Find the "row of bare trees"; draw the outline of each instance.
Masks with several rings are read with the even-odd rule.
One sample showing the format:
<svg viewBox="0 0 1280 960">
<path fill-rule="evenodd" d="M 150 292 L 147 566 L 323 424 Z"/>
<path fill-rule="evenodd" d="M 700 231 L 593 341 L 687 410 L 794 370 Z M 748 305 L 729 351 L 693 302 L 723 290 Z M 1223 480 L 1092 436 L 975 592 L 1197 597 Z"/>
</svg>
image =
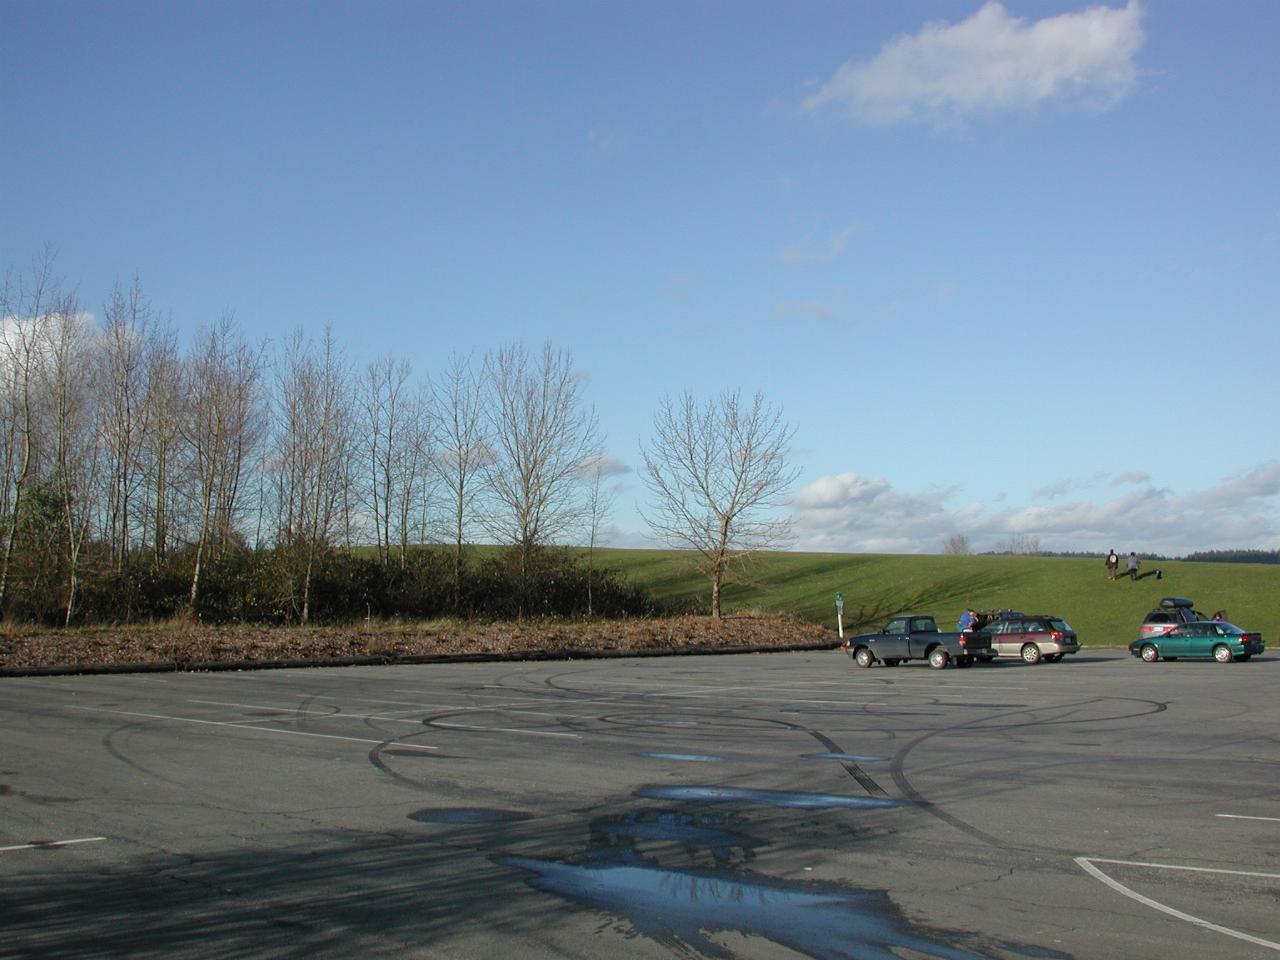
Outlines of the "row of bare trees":
<svg viewBox="0 0 1280 960">
<path fill-rule="evenodd" d="M 230 315 L 202 330 L 183 351 L 170 324 L 154 310 L 138 282 L 114 290 L 96 322 L 53 275 L 53 258 L 45 255 L 25 274 L 10 274 L 0 292 L 0 611 L 15 573 L 21 570 L 28 589 L 58 590 L 64 622 L 75 618 L 85 544 L 94 544 L 116 569 L 142 555 L 159 564 L 175 549 L 190 555 L 189 602 L 198 604 L 204 571 L 233 548 L 270 547 L 284 559 L 289 606 L 298 622 L 308 621 L 316 559 L 335 546 L 373 545 L 382 564 L 405 564 L 411 545 L 442 541 L 451 545 L 455 601 L 464 575 L 464 546 L 476 537 L 514 547 L 523 574 L 535 549 L 596 529 L 600 499 L 590 497 L 592 470 L 601 464 L 600 432 L 568 353 L 546 345 L 536 354 L 517 344 L 491 351 L 480 363 L 454 355 L 438 378 L 418 380 L 406 360 L 382 356 L 358 371 L 328 330 L 314 337 L 298 332 L 276 347 L 251 342 Z"/>
</svg>

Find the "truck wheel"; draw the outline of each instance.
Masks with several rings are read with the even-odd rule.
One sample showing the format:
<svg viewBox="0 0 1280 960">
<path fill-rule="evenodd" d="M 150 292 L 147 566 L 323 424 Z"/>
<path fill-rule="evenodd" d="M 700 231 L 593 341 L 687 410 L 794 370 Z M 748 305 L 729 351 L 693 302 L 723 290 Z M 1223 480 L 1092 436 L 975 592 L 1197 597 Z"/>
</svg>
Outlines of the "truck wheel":
<svg viewBox="0 0 1280 960">
<path fill-rule="evenodd" d="M 936 647 L 928 654 L 928 661 L 931 667 L 935 669 L 942 669 L 946 667 L 950 659 L 948 652 L 943 647 Z"/>
<path fill-rule="evenodd" d="M 854 657 L 855 661 L 860 667 L 869 668 L 875 660 L 874 656 L 868 648 L 861 647 L 856 650 Z"/>
<path fill-rule="evenodd" d="M 1033 643 L 1028 643 L 1021 648 L 1021 658 L 1025 663 L 1033 665 L 1039 663 L 1042 657 L 1039 647 Z"/>
</svg>

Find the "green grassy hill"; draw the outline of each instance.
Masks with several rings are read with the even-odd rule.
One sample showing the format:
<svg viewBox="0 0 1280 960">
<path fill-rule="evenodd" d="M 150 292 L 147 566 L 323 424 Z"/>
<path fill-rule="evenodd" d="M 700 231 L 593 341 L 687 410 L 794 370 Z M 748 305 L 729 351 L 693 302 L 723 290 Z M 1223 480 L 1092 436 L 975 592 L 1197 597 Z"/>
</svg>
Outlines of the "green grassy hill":
<svg viewBox="0 0 1280 960">
<path fill-rule="evenodd" d="M 834 593 L 844 593 L 846 632 L 874 628 L 890 615 L 909 612 L 934 614 L 944 629 L 952 629 L 963 608 L 1006 608 L 1063 616 L 1073 625 L 1084 645 L 1121 646 L 1136 638 L 1143 615 L 1167 595 L 1189 596 L 1206 615 L 1225 608 L 1232 622 L 1262 633 L 1272 649 L 1280 650 L 1280 565 L 1145 561 L 1142 572 L 1163 571 L 1163 579 L 1107 581 L 1102 559 L 1005 556 L 945 556 L 773 553 L 758 557 L 726 586 L 722 600 L 726 615 L 748 611 L 774 611 L 835 628 Z M 659 550 L 597 550 L 597 564 L 615 568 L 659 598 L 696 602 L 701 610 L 709 607 L 709 583 L 692 571 L 685 553 Z"/>
</svg>

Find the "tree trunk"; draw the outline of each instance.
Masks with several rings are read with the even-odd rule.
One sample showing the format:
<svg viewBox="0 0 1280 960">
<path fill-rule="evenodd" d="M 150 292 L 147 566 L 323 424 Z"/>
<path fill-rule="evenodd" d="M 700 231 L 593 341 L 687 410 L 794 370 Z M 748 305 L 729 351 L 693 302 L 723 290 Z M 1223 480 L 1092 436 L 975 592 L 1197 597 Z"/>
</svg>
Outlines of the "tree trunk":
<svg viewBox="0 0 1280 960">
<path fill-rule="evenodd" d="M 453 606 L 456 613 L 460 607 L 461 581 L 463 563 L 464 515 L 463 501 L 459 497 L 456 519 L 456 548 L 454 553 L 453 574 Z"/>
<path fill-rule="evenodd" d="M 69 589 L 64 621 L 64 627 L 70 627 L 72 618 L 78 591 L 78 578 L 75 565 L 73 561 L 69 575 Z"/>
</svg>

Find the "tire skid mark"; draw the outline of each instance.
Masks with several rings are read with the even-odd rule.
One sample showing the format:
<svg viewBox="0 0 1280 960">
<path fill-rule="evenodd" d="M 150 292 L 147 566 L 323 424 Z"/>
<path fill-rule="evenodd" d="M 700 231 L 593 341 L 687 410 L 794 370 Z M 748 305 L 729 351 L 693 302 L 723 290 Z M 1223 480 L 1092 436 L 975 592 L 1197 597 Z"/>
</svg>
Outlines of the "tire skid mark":
<svg viewBox="0 0 1280 960">
<path fill-rule="evenodd" d="M 994 714 L 974 721 L 961 728 L 943 727 L 921 735 L 904 745 L 894 756 L 889 766 L 895 783 L 907 798 L 912 800 L 926 812 L 952 827 L 998 849 L 1022 852 L 1046 851 L 1068 854 L 1059 848 L 1011 843 L 993 835 L 972 824 L 947 812 L 924 797 L 912 784 L 904 769 L 906 757 L 918 746 L 934 738 L 952 733 L 958 729 L 969 731 L 976 729 L 986 731 L 1070 724 L 1080 724 L 1153 715 L 1167 710 L 1168 703 L 1137 698 L 1100 697 L 1059 705 L 1051 709 L 1058 711 L 1078 709 L 1093 704 L 1116 700 L 1146 704 L 1150 708 L 1132 713 L 1101 718 L 1066 720 L 1046 720 L 1034 719 L 1030 722 L 1000 726 L 985 726 L 988 721 L 1005 719 L 1017 716 L 1036 716 L 1035 712 L 1023 709 Z"/>
</svg>

